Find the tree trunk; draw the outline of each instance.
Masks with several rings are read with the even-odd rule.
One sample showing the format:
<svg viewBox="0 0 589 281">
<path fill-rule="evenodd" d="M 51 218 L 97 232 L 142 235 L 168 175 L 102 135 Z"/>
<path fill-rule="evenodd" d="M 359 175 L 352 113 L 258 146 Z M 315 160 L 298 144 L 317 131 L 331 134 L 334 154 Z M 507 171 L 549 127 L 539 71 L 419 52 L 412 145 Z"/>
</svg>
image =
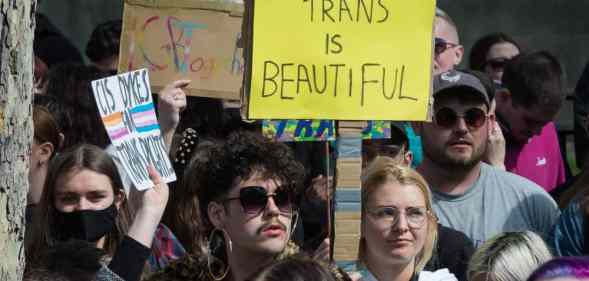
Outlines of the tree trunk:
<svg viewBox="0 0 589 281">
<path fill-rule="evenodd" d="M 0 281 L 10 281 L 21 280 L 24 267 L 24 215 L 28 185 L 29 156 L 32 138 L 32 127 L 31 108 L 33 73 L 33 64 L 32 60 L 33 48 L 35 0 L 0 0 Z"/>
</svg>

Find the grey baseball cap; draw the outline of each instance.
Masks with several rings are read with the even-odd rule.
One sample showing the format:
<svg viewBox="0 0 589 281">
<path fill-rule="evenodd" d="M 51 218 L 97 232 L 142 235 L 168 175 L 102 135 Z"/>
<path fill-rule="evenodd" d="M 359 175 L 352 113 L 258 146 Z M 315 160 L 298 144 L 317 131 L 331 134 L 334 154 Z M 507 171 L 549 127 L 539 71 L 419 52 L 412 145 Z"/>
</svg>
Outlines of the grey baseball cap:
<svg viewBox="0 0 589 281">
<path fill-rule="evenodd" d="M 485 88 L 479 79 L 475 76 L 471 74 L 460 71 L 454 70 L 449 70 L 438 75 L 434 76 L 433 83 L 434 93 L 434 97 L 439 93 L 446 90 L 456 88 L 456 90 L 463 89 L 470 89 L 474 90 L 473 93 L 477 93 L 484 100 L 486 105 L 489 106 L 490 102 L 489 96 Z"/>
</svg>

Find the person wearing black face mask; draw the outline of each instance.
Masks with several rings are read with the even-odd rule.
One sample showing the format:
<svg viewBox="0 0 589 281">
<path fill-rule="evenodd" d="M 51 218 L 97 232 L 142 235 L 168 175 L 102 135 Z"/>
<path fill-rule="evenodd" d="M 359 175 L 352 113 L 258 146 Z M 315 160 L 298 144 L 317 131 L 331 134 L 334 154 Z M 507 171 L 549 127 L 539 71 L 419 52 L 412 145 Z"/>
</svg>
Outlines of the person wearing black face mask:
<svg viewBox="0 0 589 281">
<path fill-rule="evenodd" d="M 113 160 L 100 148 L 90 145 L 81 145 L 55 157 L 49 166 L 43 194 L 33 218 L 33 226 L 30 240 L 26 247 L 27 265 L 35 266 L 39 259 L 35 255 L 59 242 L 74 239 L 85 240 L 104 250 L 112 259 L 108 265 L 109 269 L 126 281 L 139 280 L 149 254 L 155 231 L 161 218 L 168 199 L 168 186 L 161 179 L 153 167 L 147 168 L 155 187 L 140 193 L 140 203 L 132 222 L 121 180 Z"/>
<path fill-rule="evenodd" d="M 103 210 L 83 210 L 71 212 L 63 212 L 59 211 L 56 220 L 61 227 L 56 232 L 56 237 L 61 241 L 66 241 L 71 239 L 82 240 L 90 242 L 96 242 L 101 238 L 112 231 L 116 229 L 116 219 L 118 212 L 115 204 Z"/>
</svg>

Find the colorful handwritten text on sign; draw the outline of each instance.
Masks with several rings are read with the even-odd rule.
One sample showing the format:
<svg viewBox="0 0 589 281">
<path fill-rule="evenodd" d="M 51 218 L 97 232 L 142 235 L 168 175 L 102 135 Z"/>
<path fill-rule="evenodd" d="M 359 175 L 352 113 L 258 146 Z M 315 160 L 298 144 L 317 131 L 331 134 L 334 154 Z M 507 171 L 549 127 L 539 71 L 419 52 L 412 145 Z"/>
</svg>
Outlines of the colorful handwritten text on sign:
<svg viewBox="0 0 589 281">
<path fill-rule="evenodd" d="M 158 121 L 155 112 L 150 88 L 149 77 L 147 69 L 139 70 L 92 81 L 92 88 L 97 105 L 107 132 L 115 149 L 117 157 L 121 160 L 122 165 L 138 190 L 143 190 L 153 186 L 147 171 L 148 165 L 153 165 L 166 182 L 176 181 L 176 176 L 168 157 L 167 151 L 162 138 Z"/>
<path fill-rule="evenodd" d="M 263 120 L 262 125 L 262 131 L 264 136 L 271 139 L 282 142 L 317 141 L 334 141 L 336 137 L 335 128 L 335 122 L 332 120 Z M 391 137 L 391 123 L 388 121 L 367 121 L 367 126 L 362 129 L 362 139 L 382 139 Z"/>
<path fill-rule="evenodd" d="M 249 104 L 249 119 L 324 119 L 347 120 L 426 120 L 431 86 L 432 44 L 432 30 L 435 8 L 435 0 L 306 0 L 257 0 L 254 5 L 251 77 Z"/>
<path fill-rule="evenodd" d="M 332 120 L 264 120 L 262 123 L 262 129 L 264 136 L 281 142 L 294 141 L 331 141 L 335 140 L 335 122 Z"/>
<path fill-rule="evenodd" d="M 154 89 L 162 88 L 171 81 L 178 79 L 188 79 L 192 81 L 188 90 L 188 95 L 194 95 L 221 98 L 239 99 L 239 92 L 242 82 L 243 68 L 242 49 L 237 44 L 241 36 L 241 17 L 231 16 L 226 12 L 183 7 L 175 7 L 171 4 L 149 4 L 153 1 L 146 0 L 143 5 L 136 3 L 142 1 L 135 1 L 125 4 L 124 18 L 119 65 L 118 70 L 122 72 L 143 68 L 149 68 Z"/>
<path fill-rule="evenodd" d="M 372 120 L 367 122 L 367 126 L 362 130 L 362 139 L 382 139 L 391 138 L 391 122 L 383 121 L 372 121 Z"/>
</svg>

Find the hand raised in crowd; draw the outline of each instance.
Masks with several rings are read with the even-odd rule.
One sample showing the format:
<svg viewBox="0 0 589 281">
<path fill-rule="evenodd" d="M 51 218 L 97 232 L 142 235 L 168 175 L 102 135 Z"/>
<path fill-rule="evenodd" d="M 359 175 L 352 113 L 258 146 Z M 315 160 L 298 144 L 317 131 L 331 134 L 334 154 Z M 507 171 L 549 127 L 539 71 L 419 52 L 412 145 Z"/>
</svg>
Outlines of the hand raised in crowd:
<svg viewBox="0 0 589 281">
<path fill-rule="evenodd" d="M 333 177 L 330 176 L 329 179 L 323 175 L 319 175 L 312 179 L 311 186 L 306 190 L 306 194 L 307 198 L 311 200 L 326 201 L 328 198 L 328 183 L 330 188 L 333 183 Z"/>
<path fill-rule="evenodd" d="M 149 175 L 154 185 L 153 188 L 142 191 L 133 191 L 139 193 L 140 202 L 134 219 L 127 236 L 129 236 L 147 247 L 151 247 L 155 231 L 163 215 L 169 196 L 169 188 L 167 184 L 163 182 L 161 177 L 155 168 L 151 164 L 148 168 Z"/>
<path fill-rule="evenodd" d="M 322 261 L 327 263 L 329 262 L 330 254 L 330 240 L 329 238 L 325 238 L 319 246 L 313 253 L 313 259 Z"/>
<path fill-rule="evenodd" d="M 487 149 L 484 156 L 484 161 L 489 164 L 500 169 L 505 170 L 505 162 L 506 148 L 505 139 L 502 132 L 498 122 L 492 122 L 489 128 L 489 135 L 487 143 Z"/>
<path fill-rule="evenodd" d="M 187 105 L 187 100 L 185 91 L 183 89 L 189 85 L 191 81 L 189 80 L 176 80 L 166 85 L 158 94 L 159 100 L 158 98 L 159 121 L 164 141 L 168 150 L 171 146 L 173 135 L 180 121 L 180 113 Z"/>
</svg>

